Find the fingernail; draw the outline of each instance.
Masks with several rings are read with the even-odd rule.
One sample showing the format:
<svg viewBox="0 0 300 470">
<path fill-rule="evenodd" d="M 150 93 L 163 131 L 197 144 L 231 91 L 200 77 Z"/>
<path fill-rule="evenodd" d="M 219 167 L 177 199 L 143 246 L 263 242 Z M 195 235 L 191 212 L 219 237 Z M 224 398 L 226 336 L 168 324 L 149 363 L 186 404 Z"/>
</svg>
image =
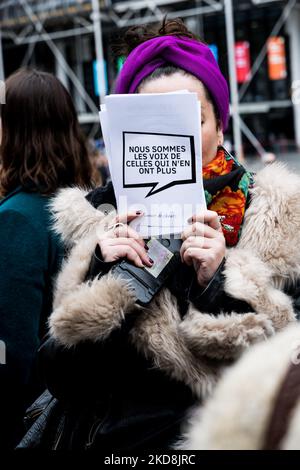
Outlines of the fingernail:
<svg viewBox="0 0 300 470">
<path fill-rule="evenodd" d="M 188 223 L 192 223 L 194 221 L 194 217 L 191 217 L 188 219 Z"/>
<path fill-rule="evenodd" d="M 142 215 L 142 211 L 136 211 L 136 215 L 140 215 L 138 216 Z"/>
<path fill-rule="evenodd" d="M 149 262 L 152 264 L 154 264 L 154 262 L 149 256 L 148 258 Z"/>
<path fill-rule="evenodd" d="M 145 243 L 144 247 L 146 251 L 149 251 L 149 248 Z"/>
</svg>

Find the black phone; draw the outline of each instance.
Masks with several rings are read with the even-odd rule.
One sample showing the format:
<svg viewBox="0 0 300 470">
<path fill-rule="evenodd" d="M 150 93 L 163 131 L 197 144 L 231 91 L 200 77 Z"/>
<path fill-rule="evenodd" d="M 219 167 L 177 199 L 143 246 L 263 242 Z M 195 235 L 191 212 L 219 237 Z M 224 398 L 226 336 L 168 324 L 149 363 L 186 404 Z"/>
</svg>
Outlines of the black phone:
<svg viewBox="0 0 300 470">
<path fill-rule="evenodd" d="M 119 276 L 123 279 L 130 282 L 135 291 L 137 303 L 143 306 L 147 306 L 155 295 L 163 287 L 170 275 L 174 272 L 181 262 L 180 254 L 180 250 L 182 243 L 182 239 L 171 237 L 173 238 L 152 238 L 146 241 L 148 248 L 148 255 L 154 262 L 153 266 L 141 268 L 137 267 L 127 260 L 123 260 L 118 264 L 113 267 L 111 271 L 114 275 Z"/>
</svg>

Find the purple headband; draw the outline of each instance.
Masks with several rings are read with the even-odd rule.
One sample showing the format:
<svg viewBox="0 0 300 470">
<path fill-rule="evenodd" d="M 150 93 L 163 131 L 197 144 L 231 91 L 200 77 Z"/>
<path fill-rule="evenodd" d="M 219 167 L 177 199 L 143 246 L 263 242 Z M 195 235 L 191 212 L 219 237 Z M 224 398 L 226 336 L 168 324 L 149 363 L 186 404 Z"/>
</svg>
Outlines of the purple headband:
<svg viewBox="0 0 300 470">
<path fill-rule="evenodd" d="M 212 52 L 208 46 L 193 39 L 183 37 L 171 36 L 161 36 L 147 41 L 136 47 L 128 56 L 118 77 L 115 92 L 122 94 L 134 93 L 141 81 L 159 67 L 171 64 L 180 68 L 188 72 L 198 78 L 204 84 L 211 94 L 219 111 L 223 129 L 226 130 L 229 118 L 229 94 L 227 82 L 221 72 Z"/>
</svg>

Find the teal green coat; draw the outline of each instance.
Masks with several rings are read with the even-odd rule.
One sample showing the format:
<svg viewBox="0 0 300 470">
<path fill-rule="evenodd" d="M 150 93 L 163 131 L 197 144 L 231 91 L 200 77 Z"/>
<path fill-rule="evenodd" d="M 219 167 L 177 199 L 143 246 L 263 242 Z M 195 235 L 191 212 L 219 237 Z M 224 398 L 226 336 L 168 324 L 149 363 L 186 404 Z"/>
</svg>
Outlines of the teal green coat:
<svg viewBox="0 0 300 470">
<path fill-rule="evenodd" d="M 50 229 L 50 214 L 48 208 L 49 198 L 36 193 L 27 192 L 20 187 L 0 201 L 0 339 L 2 347 L 2 354 L 0 358 L 0 430 L 5 434 L 6 438 L 0 440 L 0 448 L 4 441 L 11 443 L 16 440 L 21 432 L 19 424 L 25 408 L 39 391 L 40 380 L 35 375 L 35 364 L 37 351 L 40 344 L 41 337 L 45 332 L 46 320 L 51 312 L 52 304 L 53 282 L 60 266 L 63 254 L 63 248 L 59 240 Z M 6 350 L 6 363 L 2 365 L 3 359 L 3 344 Z"/>
</svg>

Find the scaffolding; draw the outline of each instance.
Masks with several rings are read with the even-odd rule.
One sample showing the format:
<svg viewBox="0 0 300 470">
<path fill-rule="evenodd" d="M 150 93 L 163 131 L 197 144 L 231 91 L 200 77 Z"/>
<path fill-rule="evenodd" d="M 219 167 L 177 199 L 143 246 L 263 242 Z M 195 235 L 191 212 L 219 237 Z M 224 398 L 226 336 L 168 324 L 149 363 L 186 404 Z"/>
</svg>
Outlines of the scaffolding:
<svg viewBox="0 0 300 470">
<path fill-rule="evenodd" d="M 224 13 L 225 17 L 229 75 L 231 95 L 231 114 L 233 118 L 233 136 L 235 150 L 238 155 L 242 155 L 242 132 L 261 156 L 265 150 L 242 119 L 241 113 L 253 112 L 253 107 L 266 106 L 272 107 L 277 103 L 258 103 L 254 104 L 240 103 L 250 82 L 246 82 L 244 86 L 238 91 L 236 76 L 234 49 L 235 44 L 233 10 L 233 0 L 195 0 L 194 2 L 181 0 L 139 0 L 129 1 L 95 0 L 3 0 L 0 5 L 0 79 L 4 78 L 1 37 L 15 45 L 27 45 L 27 50 L 21 65 L 27 65 L 34 52 L 35 45 L 39 42 L 45 42 L 53 54 L 57 64 L 57 73 L 64 82 L 64 76 L 69 78 L 81 99 L 85 104 L 87 111 L 79 113 L 79 118 L 82 123 L 86 122 L 98 124 L 98 107 L 84 88 L 82 81 L 72 69 L 67 62 L 63 52 L 58 45 L 58 41 L 68 37 L 74 38 L 86 35 L 94 35 L 97 70 L 98 87 L 100 91 L 99 102 L 101 103 L 105 94 L 103 48 L 102 40 L 103 30 L 123 28 L 143 23 L 150 23 L 160 21 L 168 12 L 168 18 L 179 17 L 188 18 L 219 13 Z M 299 9 L 300 0 L 251 0 L 254 5 L 261 5 L 266 3 L 279 2 L 283 4 L 283 13 L 272 30 L 272 34 L 276 34 L 294 11 Z M 266 54 L 266 45 L 260 53 L 252 67 L 251 74 L 252 81 Z M 300 110 L 295 108 L 295 133 L 298 146 L 300 146 Z M 297 65 L 292 64 L 293 77 L 296 81 L 298 70 Z M 295 38 L 294 43 L 298 40 L 294 26 L 293 33 Z M 284 106 L 284 102 L 277 105 Z M 299 62 L 299 58 L 293 59 Z"/>
</svg>

